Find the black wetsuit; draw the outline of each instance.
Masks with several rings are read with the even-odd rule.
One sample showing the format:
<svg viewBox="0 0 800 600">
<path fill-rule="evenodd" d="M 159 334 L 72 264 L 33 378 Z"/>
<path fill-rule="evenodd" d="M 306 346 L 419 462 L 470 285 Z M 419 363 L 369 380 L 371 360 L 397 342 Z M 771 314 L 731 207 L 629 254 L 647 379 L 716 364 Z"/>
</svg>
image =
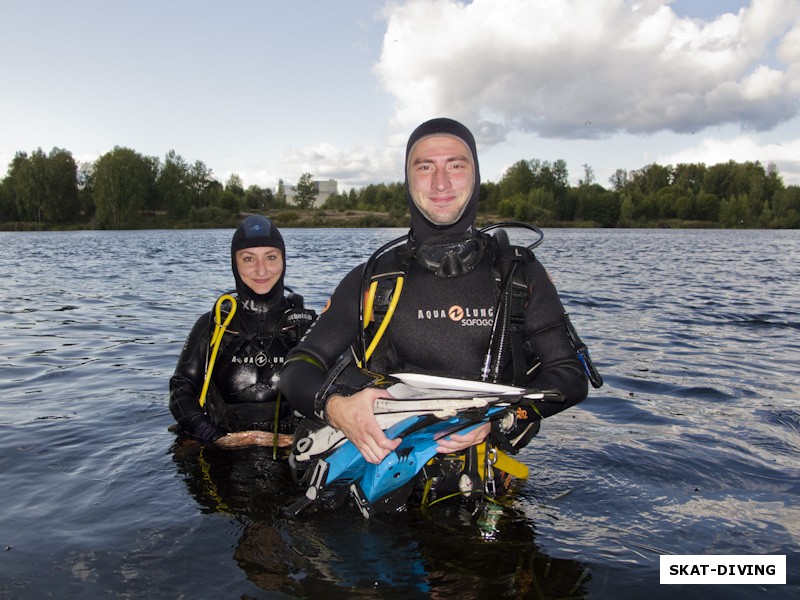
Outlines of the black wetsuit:
<svg viewBox="0 0 800 600">
<path fill-rule="evenodd" d="M 278 409 L 278 432 L 292 433 L 297 422 L 287 401 L 278 401 L 278 375 L 287 353 L 303 335 L 315 317 L 313 311 L 293 306 L 289 299 L 283 298 L 267 310 L 268 305 L 251 302 L 239 302 L 237 310 L 223 337 L 215 362 L 204 408 L 200 407 L 198 400 L 203 386 L 207 361 L 211 351 L 209 344 L 214 328 L 213 312 L 205 313 L 195 324 L 183 348 L 176 370 L 170 381 L 170 409 L 184 432 L 203 441 L 213 441 L 228 432 L 254 430 L 274 431 L 274 420 Z"/>
<path fill-rule="evenodd" d="M 487 352 L 499 289 L 492 266 L 492 255 L 488 252 L 475 268 L 460 277 L 444 279 L 416 264 L 410 265 L 397 307 L 374 358 L 381 372 L 413 372 L 479 380 Z M 542 265 L 535 260 L 527 265 L 527 278 L 530 290 L 526 309 L 524 337 L 529 344 L 531 360 L 542 361 L 525 385 L 562 392 L 566 400 L 563 404 L 542 405 L 551 414 L 580 402 L 587 396 L 587 379 L 564 326 L 564 309 L 555 288 Z M 337 287 L 326 310 L 311 328 L 305 338 L 288 356 L 306 355 L 329 370 L 355 341 L 358 324 L 359 302 L 363 265 L 352 270 Z M 309 361 L 299 360 L 285 365 L 281 377 L 281 388 L 291 400 L 293 408 L 304 415 L 313 417 L 315 394 L 323 384 L 327 373 Z"/>
<path fill-rule="evenodd" d="M 375 370 L 383 373 L 400 372 L 426 373 L 480 380 L 489 345 L 494 311 L 500 292 L 496 279 L 495 254 L 502 251 L 474 229 L 480 193 L 480 174 L 474 137 L 464 125 L 447 118 L 436 118 L 421 124 L 410 136 L 406 150 L 406 198 L 412 222 L 407 244 L 399 253 L 387 254 L 389 264 L 377 263 L 378 270 L 405 272 L 404 284 L 398 305 L 377 351 Z M 556 290 L 543 267 L 531 255 L 526 263 L 528 294 L 524 320 L 524 339 L 530 359 L 528 369 L 541 362 L 524 384 L 544 390 L 558 390 L 565 398 L 564 402 L 541 403 L 540 415 L 528 410 L 526 418 L 534 422 L 582 401 L 588 393 L 588 381 L 566 330 L 563 307 Z M 358 338 L 360 297 L 363 267 L 357 267 L 345 277 L 334 292 L 329 306 L 298 346 L 289 353 L 281 375 L 281 388 L 297 411 L 308 417 L 324 417 L 325 388 L 328 371 Z M 412 196 L 409 166 L 416 144 L 431 136 L 448 136 L 462 141 L 474 172 L 470 195 L 453 224 L 436 224 L 419 207 Z M 507 367 L 501 363 L 497 383 L 512 383 Z M 524 431 L 535 431 L 533 422 L 518 424 Z M 457 152 L 452 161 L 463 160 L 463 156 Z"/>
<path fill-rule="evenodd" d="M 211 353 L 210 341 L 215 329 L 214 311 L 203 316 L 196 322 L 184 346 L 175 372 L 170 381 L 170 409 L 183 431 L 204 442 L 212 442 L 229 432 L 259 430 L 274 431 L 277 411 L 277 428 L 280 433 L 292 433 L 296 422 L 286 401 L 281 402 L 277 381 L 281 365 L 289 349 L 293 348 L 316 317 L 315 313 L 304 308 L 302 297 L 292 292 L 285 296 L 286 249 L 282 235 L 269 219 L 260 215 L 251 215 L 244 218 L 235 231 L 231 243 L 231 268 L 236 283 L 237 309 L 222 339 L 213 368 L 205 405 L 201 407 L 199 402 Z M 245 249 L 271 248 L 271 257 L 278 257 L 283 265 L 280 274 L 265 293 L 258 293 L 247 285 L 238 269 L 237 254 Z M 268 279 L 269 272 L 248 268 L 250 278 Z M 254 260 L 252 249 L 250 255 L 243 255 L 243 264 L 248 265 Z M 223 313 L 221 320 L 223 324 L 227 315 Z"/>
</svg>

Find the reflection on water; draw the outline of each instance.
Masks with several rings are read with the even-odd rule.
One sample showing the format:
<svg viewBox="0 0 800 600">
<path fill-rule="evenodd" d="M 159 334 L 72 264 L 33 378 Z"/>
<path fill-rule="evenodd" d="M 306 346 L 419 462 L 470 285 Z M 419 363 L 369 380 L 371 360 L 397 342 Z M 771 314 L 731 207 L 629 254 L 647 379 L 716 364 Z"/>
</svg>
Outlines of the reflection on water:
<svg viewBox="0 0 800 600">
<path fill-rule="evenodd" d="M 243 530 L 232 555 L 251 581 L 268 590 L 278 590 L 296 597 L 328 597 L 348 589 L 354 596 L 410 598 L 415 597 L 525 597 L 545 588 L 553 597 L 579 597 L 585 593 L 584 583 L 591 571 L 579 562 L 547 556 L 536 547 L 534 523 L 514 507 L 491 504 L 476 509 L 460 503 L 434 505 L 424 512 L 417 511 L 365 520 L 356 511 L 340 510 L 333 519 L 328 512 L 313 513 L 298 520 L 283 516 L 287 498 L 298 494 L 282 464 L 272 462 L 270 451 L 262 449 L 236 451 L 234 457 L 223 451 L 200 448 L 197 444 L 184 442 L 173 447 L 175 463 L 201 510 L 226 514 L 240 522 Z"/>
<path fill-rule="evenodd" d="M 537 254 L 550 273 L 607 383 L 580 406 L 548 420 L 519 458 L 531 466 L 532 478 L 518 486 L 513 504 L 473 514 L 457 502 L 366 521 L 348 507 L 287 520 L 280 511 L 297 493 L 284 466 L 260 450 L 222 452 L 182 443 L 168 432 L 167 383 L 190 325 L 232 284 L 228 250 L 231 231 L 0 233 L 5 258 L 0 263 L 0 471 L 4 508 L 0 522 L 0 597 L 214 597 L 229 598 L 342 597 L 578 598 L 706 597 L 796 597 L 800 591 L 800 395 L 797 391 L 800 317 L 800 239 L 796 232 L 549 230 Z M 288 282 L 318 312 L 343 273 L 364 259 L 363 252 L 399 235 L 399 230 L 287 230 Z M 789 586 L 659 587 L 658 555 L 663 554 L 786 554 Z"/>
</svg>

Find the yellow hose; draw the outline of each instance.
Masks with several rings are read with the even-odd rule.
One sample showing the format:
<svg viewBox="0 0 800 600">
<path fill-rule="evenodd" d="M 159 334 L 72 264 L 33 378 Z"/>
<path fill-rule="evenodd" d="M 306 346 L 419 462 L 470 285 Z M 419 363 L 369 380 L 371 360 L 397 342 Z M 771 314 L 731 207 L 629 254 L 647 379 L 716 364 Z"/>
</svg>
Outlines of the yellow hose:
<svg viewBox="0 0 800 600">
<path fill-rule="evenodd" d="M 365 361 L 368 361 L 385 331 L 392 317 L 399 300 L 404 280 L 400 275 L 397 279 L 392 299 L 385 315 L 373 339 L 365 353 Z M 370 308 L 370 313 L 371 313 L 377 282 L 374 282 L 370 287 L 370 296 L 368 297 L 367 304 Z M 367 324 L 367 320 L 365 316 L 365 328 Z"/>
<path fill-rule="evenodd" d="M 373 306 L 377 288 L 378 283 L 377 281 L 373 281 L 370 286 L 365 302 L 363 318 L 363 329 L 366 329 L 369 323 L 372 318 Z"/>
<path fill-rule="evenodd" d="M 200 407 L 204 406 L 213 368 L 223 335 L 232 319 L 236 311 L 237 307 L 236 299 L 227 293 L 218 298 L 215 307 L 215 328 L 210 341 L 212 352 L 206 370 L 205 378 L 199 401 Z M 221 315 L 222 304 L 226 301 L 230 302 L 231 308 L 223 323 Z"/>
</svg>

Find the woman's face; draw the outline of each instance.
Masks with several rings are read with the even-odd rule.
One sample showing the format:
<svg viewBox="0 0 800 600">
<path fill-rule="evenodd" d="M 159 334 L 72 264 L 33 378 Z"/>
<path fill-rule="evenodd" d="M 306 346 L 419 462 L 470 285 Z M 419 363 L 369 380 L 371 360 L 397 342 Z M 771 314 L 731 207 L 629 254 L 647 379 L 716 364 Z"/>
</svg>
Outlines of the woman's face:
<svg viewBox="0 0 800 600">
<path fill-rule="evenodd" d="M 236 264 L 240 278 L 253 292 L 259 295 L 267 294 L 279 279 L 283 271 L 283 255 L 280 249 L 272 247 L 254 247 L 240 250 L 236 252 Z"/>
</svg>

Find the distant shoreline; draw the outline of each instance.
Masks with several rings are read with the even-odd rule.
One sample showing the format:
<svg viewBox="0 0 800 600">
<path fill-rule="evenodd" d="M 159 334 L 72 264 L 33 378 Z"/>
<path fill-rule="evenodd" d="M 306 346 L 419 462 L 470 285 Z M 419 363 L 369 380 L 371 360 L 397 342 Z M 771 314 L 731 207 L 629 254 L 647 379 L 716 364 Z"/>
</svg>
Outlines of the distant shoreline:
<svg viewBox="0 0 800 600">
<path fill-rule="evenodd" d="M 351 210 L 341 211 L 318 209 L 307 211 L 296 209 L 277 209 L 260 213 L 270 218 L 278 227 L 287 228 L 408 228 L 410 220 L 408 213 L 401 215 L 395 213 Z M 235 229 L 244 214 L 228 219 L 216 219 L 212 221 L 175 221 L 162 214 L 142 215 L 137 227 L 125 229 L 154 230 L 205 229 Z M 103 230 L 92 226 L 92 222 L 82 222 L 45 226 L 41 223 L 29 222 L 2 222 L 0 226 L 0 231 L 86 231 Z M 628 227 L 619 227 L 611 229 L 641 228 L 668 229 L 726 229 L 717 222 L 689 221 L 674 219 L 631 223 Z M 534 223 L 537 227 L 550 228 L 603 228 L 600 224 L 592 222 L 576 222 L 542 221 Z M 479 227 L 494 223 L 513 220 L 495 215 L 479 214 L 476 221 Z"/>
</svg>

